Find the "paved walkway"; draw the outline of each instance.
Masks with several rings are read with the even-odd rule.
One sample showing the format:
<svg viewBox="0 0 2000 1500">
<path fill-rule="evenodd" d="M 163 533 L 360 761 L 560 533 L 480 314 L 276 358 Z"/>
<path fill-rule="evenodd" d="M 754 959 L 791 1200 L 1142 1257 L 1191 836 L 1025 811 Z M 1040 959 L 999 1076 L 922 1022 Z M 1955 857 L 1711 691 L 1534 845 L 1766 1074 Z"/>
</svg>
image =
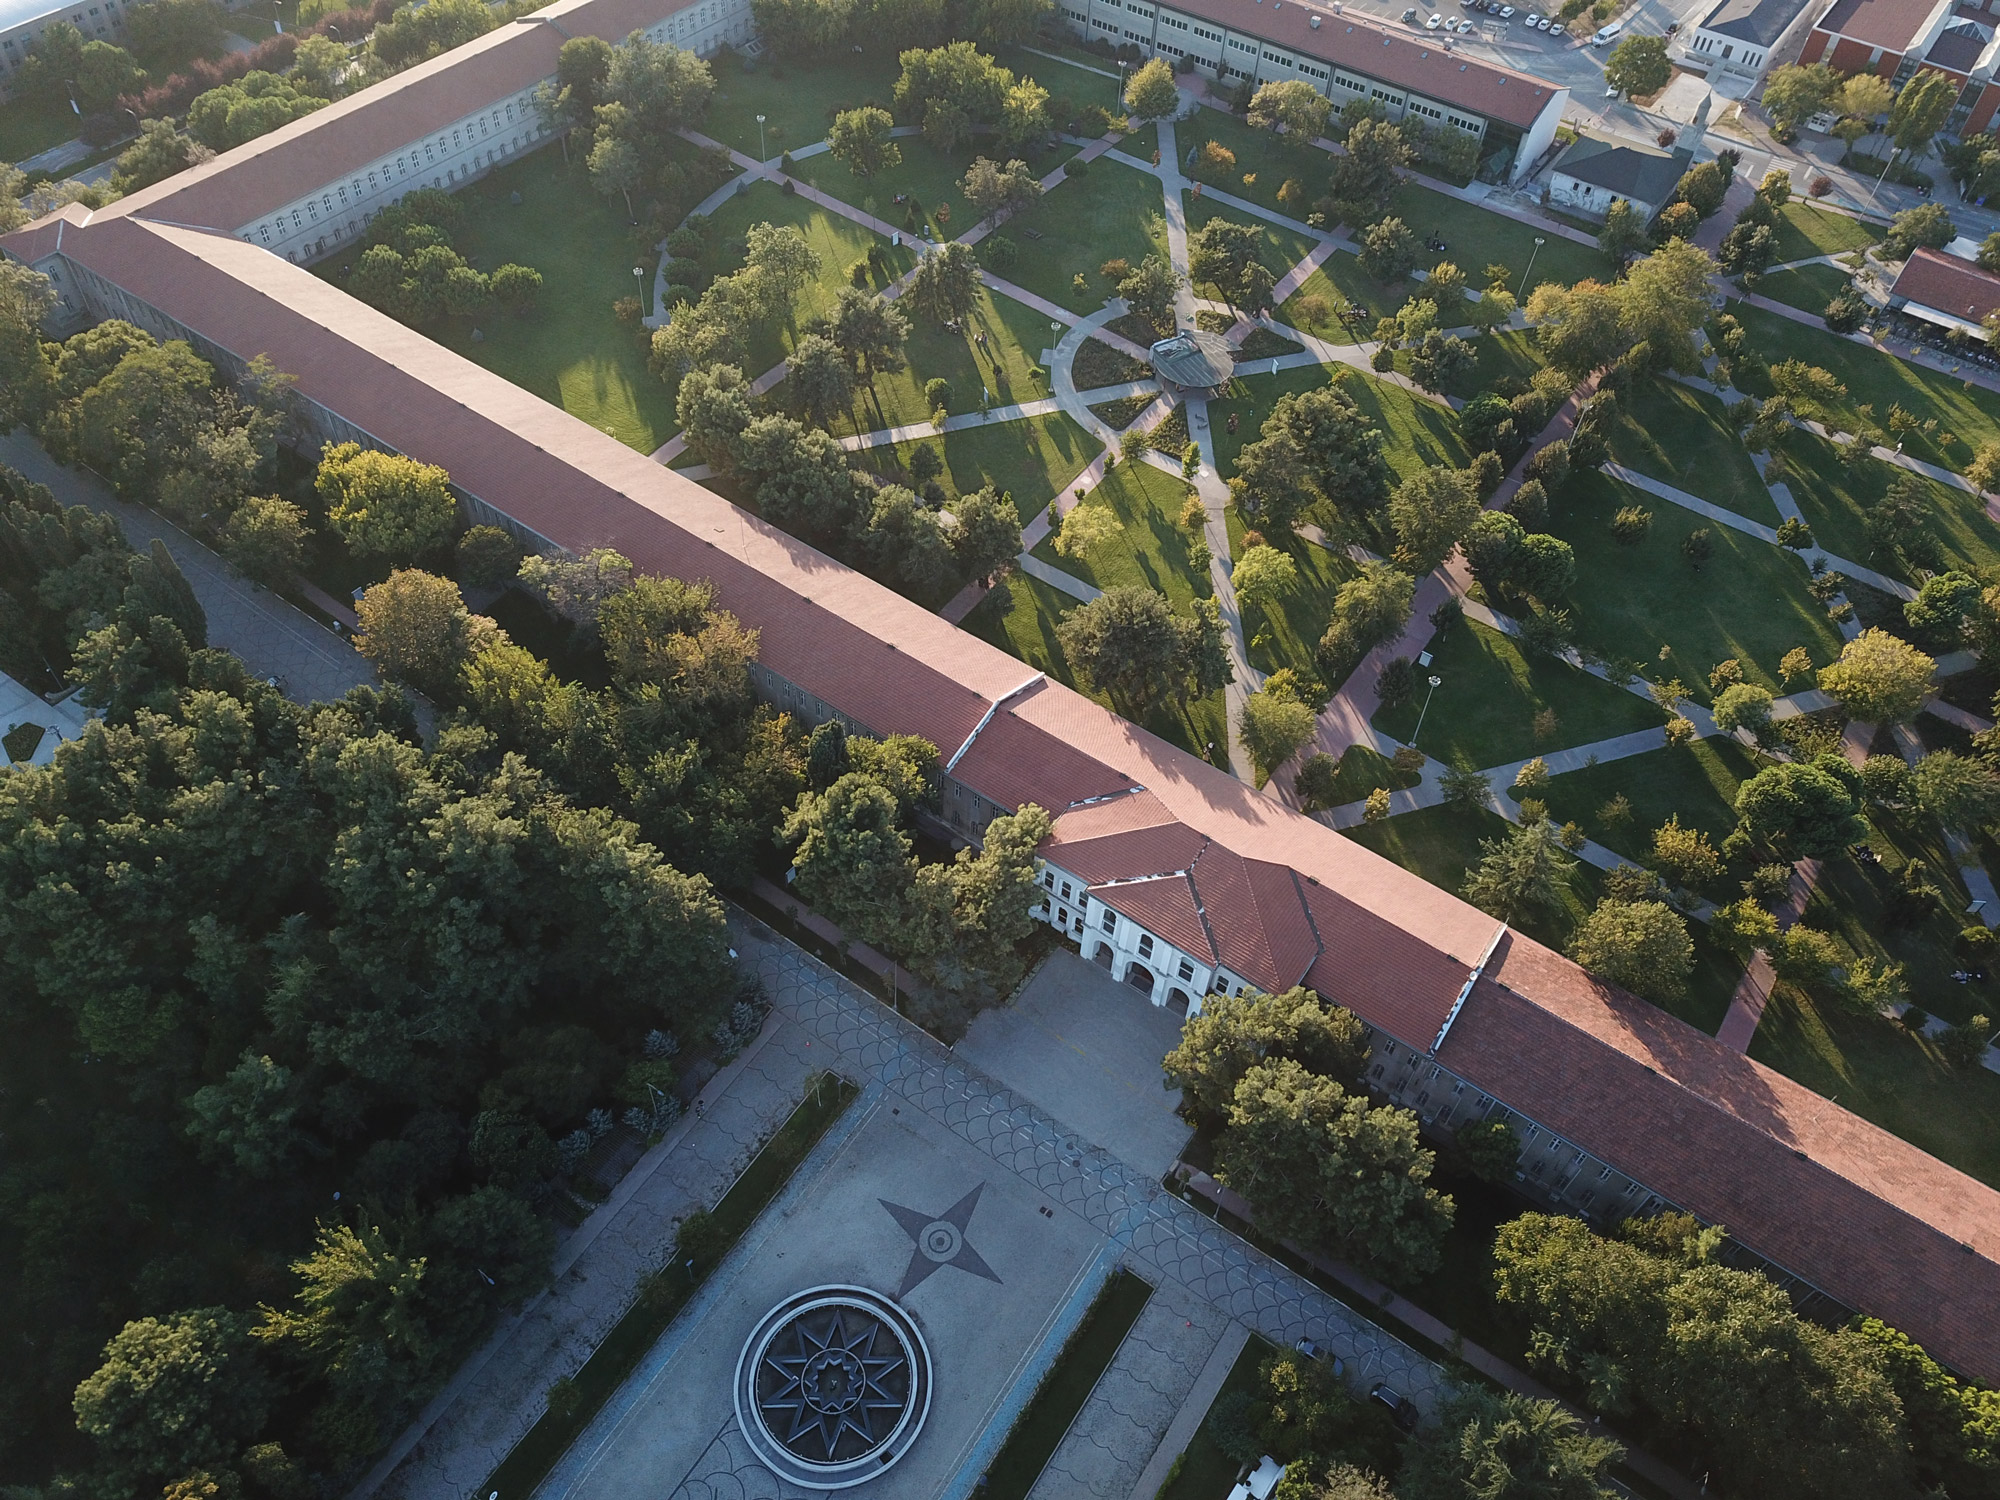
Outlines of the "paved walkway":
<svg viewBox="0 0 2000 1500">
<path fill-rule="evenodd" d="M 371 664 L 348 643 L 278 596 L 235 573 L 224 560 L 153 511 L 121 501 L 97 476 L 58 465 L 24 428 L 0 438 L 0 460 L 51 489 L 63 505 L 81 504 L 117 517 L 130 543 L 143 552 L 156 537 L 165 543 L 206 611 L 210 644 L 235 652 L 254 676 L 277 679 L 286 695 L 301 704 L 336 699 L 357 685 L 372 685 L 378 680 Z"/>
</svg>

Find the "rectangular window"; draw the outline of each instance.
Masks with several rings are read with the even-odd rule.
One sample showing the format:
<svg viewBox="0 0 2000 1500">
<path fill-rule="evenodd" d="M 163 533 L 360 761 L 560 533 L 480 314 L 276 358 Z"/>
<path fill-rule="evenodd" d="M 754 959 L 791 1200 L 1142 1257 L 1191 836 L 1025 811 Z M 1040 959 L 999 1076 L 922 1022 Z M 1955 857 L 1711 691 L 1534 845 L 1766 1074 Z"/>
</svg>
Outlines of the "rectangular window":
<svg viewBox="0 0 2000 1500">
<path fill-rule="evenodd" d="M 1139 955 L 1143 958 L 1151 958 L 1154 948 L 1154 940 L 1150 934 L 1142 934 L 1139 940 L 1138 949 Z"/>
<path fill-rule="evenodd" d="M 1161 16 L 1161 22 L 1167 27 L 1185 32 L 1189 29 L 1186 21 L 1170 16 Z"/>
<path fill-rule="evenodd" d="M 1055 886 L 1055 877 L 1053 871 L 1045 871 L 1042 879 L 1042 883 L 1045 889 L 1054 890 Z"/>
<path fill-rule="evenodd" d="M 1066 880 L 1061 883 L 1060 894 L 1062 899 L 1066 901 L 1071 899 L 1072 891 L 1072 886 L 1070 882 Z"/>
<path fill-rule="evenodd" d="M 1101 929 L 1107 933 L 1115 933 L 1117 920 L 1116 915 L 1111 909 L 1105 907 L 1101 916 Z"/>
<path fill-rule="evenodd" d="M 1196 968 L 1190 960 L 1183 958 L 1178 964 L 1178 978 L 1184 982 L 1192 982 Z"/>
</svg>

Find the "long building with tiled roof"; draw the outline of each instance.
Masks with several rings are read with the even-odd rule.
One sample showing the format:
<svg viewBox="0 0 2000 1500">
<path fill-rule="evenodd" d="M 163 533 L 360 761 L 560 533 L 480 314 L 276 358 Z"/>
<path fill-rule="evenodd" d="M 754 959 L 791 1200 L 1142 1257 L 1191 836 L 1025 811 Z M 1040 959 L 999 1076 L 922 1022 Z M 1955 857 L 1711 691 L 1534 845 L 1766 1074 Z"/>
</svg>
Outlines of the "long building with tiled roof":
<svg viewBox="0 0 2000 1500">
<path fill-rule="evenodd" d="M 293 415 L 302 440 L 354 440 L 445 467 L 469 511 L 550 552 L 613 546 L 647 572 L 712 579 L 722 604 L 759 633 L 758 688 L 771 702 L 813 723 L 837 718 L 859 732 L 922 734 L 944 751 L 941 816 L 974 842 L 992 817 L 1033 801 L 1055 814 L 1044 870 L 1045 917 L 1156 1004 L 1196 1005 L 1209 992 L 1306 984 L 1357 1013 L 1374 1031 L 1373 1084 L 1442 1134 L 1476 1118 L 1511 1118 L 1527 1142 L 1520 1185 L 1535 1200 L 1601 1220 L 1673 1206 L 1727 1226 L 1740 1252 L 1768 1264 L 1815 1310 L 1865 1309 L 1905 1329 L 1952 1367 L 2000 1380 L 2000 1194 L 1532 942 L 1448 893 L 1157 738 L 516 386 L 362 304 L 303 268 L 304 242 L 267 249 L 244 227 L 271 217 L 315 174 L 403 156 L 490 107 L 480 88 L 519 95 L 533 66 L 552 67 L 554 51 L 525 23 L 381 85 L 168 183 L 95 212 L 78 205 L 0 240 L 0 249 L 55 279 L 73 322 L 116 316 L 182 339 L 230 373 L 261 355 L 296 378 Z M 632 30 L 637 0 L 576 0 L 540 13 L 539 28 Z M 522 35 L 541 58 L 499 69 L 492 56 Z M 373 121 L 393 117 L 409 138 L 396 144 Z"/>
</svg>

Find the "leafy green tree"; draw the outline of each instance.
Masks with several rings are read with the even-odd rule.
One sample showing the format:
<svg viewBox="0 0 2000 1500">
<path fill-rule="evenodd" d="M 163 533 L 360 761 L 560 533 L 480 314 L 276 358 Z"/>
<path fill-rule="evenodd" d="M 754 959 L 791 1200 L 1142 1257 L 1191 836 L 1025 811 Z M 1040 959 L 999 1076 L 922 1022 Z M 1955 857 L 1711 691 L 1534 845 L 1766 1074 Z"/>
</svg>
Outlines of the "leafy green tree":
<svg viewBox="0 0 2000 1500">
<path fill-rule="evenodd" d="M 490 622 L 468 613 L 456 583 L 419 570 L 396 569 L 388 580 L 370 587 L 356 606 L 363 630 L 354 644 L 386 678 L 413 687 L 440 702 L 452 701 L 458 690 L 458 675 L 468 660 L 487 643 L 494 628 Z"/>
<path fill-rule="evenodd" d="M 1417 471 L 1397 486 L 1389 501 L 1388 513 L 1399 543 L 1396 562 L 1418 577 L 1442 564 L 1467 535 L 1482 508 L 1470 472 L 1443 467 L 1431 467 Z"/>
<path fill-rule="evenodd" d="M 1458 1500 L 1475 1494 L 1485 1500 L 1609 1500 L 1619 1492 L 1608 1483 L 1606 1471 L 1624 1459 L 1624 1451 L 1614 1440 L 1589 1433 L 1578 1418 L 1555 1402 L 1475 1385 L 1457 1388 L 1439 1408 L 1436 1425 L 1421 1432 L 1412 1443 L 1397 1485 L 1403 1500 Z"/>
<path fill-rule="evenodd" d="M 441 54 L 482 36 L 499 24 L 498 18 L 477 0 L 432 0 L 424 5 L 410 3 L 399 6 L 388 21 L 377 26 L 368 38 L 367 51 L 388 71 L 393 72 Z"/>
<path fill-rule="evenodd" d="M 1303 79 L 1266 82 L 1259 86 L 1250 103 L 1248 117 L 1251 124 L 1265 130 L 1282 130 L 1291 144 L 1308 144 L 1325 134 L 1331 110 L 1331 101 Z"/>
<path fill-rule="evenodd" d="M 1908 790 L 1918 807 L 1948 829 L 1970 835 L 2000 819 L 2000 774 L 1983 758 L 1963 756 L 1950 750 L 1937 750 L 1924 755 L 1909 769 Z"/>
<path fill-rule="evenodd" d="M 756 418 L 743 434 L 738 464 L 741 472 L 753 483 L 756 500 L 766 519 L 812 543 L 835 546 L 859 522 L 864 522 L 872 491 L 853 473 L 845 449 L 825 430 L 805 427 L 791 418 L 774 414 Z"/>
<path fill-rule="evenodd" d="M 744 434 L 756 419 L 749 384 L 736 366 L 723 364 L 691 371 L 681 380 L 676 398 L 676 415 L 690 449 L 721 473 L 732 472 L 740 458 Z"/>
<path fill-rule="evenodd" d="M 1772 721 L 1773 697 L 1767 689 L 1752 683 L 1737 682 L 1726 687 L 1713 701 L 1711 712 L 1717 727 L 1726 733 L 1734 733 L 1741 728 L 1761 736 L 1767 731 Z"/>
<path fill-rule="evenodd" d="M 1414 159 L 1415 153 L 1397 124 L 1371 117 L 1358 120 L 1345 132 L 1345 154 L 1334 160 L 1327 205 L 1330 218 L 1353 229 L 1383 223 L 1404 170 Z M 1394 228 L 1378 238 L 1372 226 L 1364 238 L 1363 266 L 1380 281 L 1397 280 L 1415 266 L 1416 247 L 1414 237 L 1398 219 Z"/>
<path fill-rule="evenodd" d="M 1314 1075 L 1295 1060 L 1282 1058 L 1253 1064 L 1239 1081 L 1225 1131 L 1217 1144 L 1218 1176 L 1252 1202 L 1261 1227 L 1278 1237 L 1355 1256 L 1396 1276 L 1422 1276 L 1435 1267 L 1454 1213 L 1452 1200 L 1426 1185 L 1435 1156 L 1420 1145 L 1416 1117 L 1405 1109 L 1371 1108 L 1365 1095 L 1352 1094 L 1334 1079 Z"/>
<path fill-rule="evenodd" d="M 1776 125 L 1794 135 L 1810 117 L 1835 105 L 1842 79 L 1828 65 L 1820 63 L 1807 66 L 1785 65 L 1772 69 L 1765 81 L 1764 106 Z"/>
<path fill-rule="evenodd" d="M 292 1071 L 268 1057 L 246 1052 L 239 1063 L 220 1083 L 205 1086 L 189 1098 L 187 1131 L 206 1151 L 251 1178 L 270 1178 L 282 1171 L 309 1142 L 295 1122 L 303 1101 Z"/>
<path fill-rule="evenodd" d="M 277 1391 L 262 1365 L 248 1319 L 218 1306 L 128 1322 L 104 1349 L 101 1365 L 76 1388 L 74 1404 L 78 1428 L 91 1438 L 108 1477 L 137 1491 L 207 1465 L 222 1465 L 232 1458 L 242 1443 L 259 1433 Z"/>
<path fill-rule="evenodd" d="M 1311 706 L 1290 695 L 1265 688 L 1252 692 L 1244 702 L 1238 737 L 1251 757 L 1258 788 L 1262 787 L 1276 769 L 1288 760 L 1311 739 L 1316 727 L 1316 717 Z"/>
<path fill-rule="evenodd" d="M 1364 232 L 1359 260 L 1363 269 L 1379 282 L 1391 282 L 1404 278 L 1415 268 L 1418 250 L 1416 238 L 1400 218 L 1390 217 L 1377 220 Z"/>
<path fill-rule="evenodd" d="M 928 252 L 920 259 L 909 280 L 905 297 L 916 310 L 940 323 L 960 321 L 969 315 L 977 303 L 982 276 L 971 246 L 952 240 Z"/>
<path fill-rule="evenodd" d="M 962 576 L 975 579 L 988 577 L 1017 557 L 1023 549 L 1019 513 L 1010 496 L 988 485 L 970 494 L 960 496 L 954 504 L 953 515 L 955 523 L 946 540 Z"/>
<path fill-rule="evenodd" d="M 1956 231 L 1949 214 L 1941 204 L 1925 203 L 1915 208 L 1904 210 L 1895 215 L 1883 240 L 1882 253 L 1889 259 L 1905 259 L 1919 247 L 1941 249 L 1954 238 Z"/>
<path fill-rule="evenodd" d="M 1279 597 L 1296 586 L 1298 578 L 1297 566 L 1288 554 L 1268 545 L 1247 547 L 1232 566 L 1231 580 L 1239 600 L 1244 606 L 1267 610 Z"/>
<path fill-rule="evenodd" d="M 827 332 L 873 392 L 876 375 L 897 372 L 905 366 L 904 354 L 910 330 L 908 320 L 896 306 L 878 294 L 851 287 L 844 288 L 827 320 Z"/>
<path fill-rule="evenodd" d="M 1277 1057 L 1291 1058 L 1315 1074 L 1358 1086 L 1369 1056 L 1363 1025 L 1351 1012 L 1323 1001 L 1310 989 L 1295 987 L 1274 995 L 1247 990 L 1238 995 L 1212 994 L 1203 1000 L 1202 1009 L 1184 1024 L 1180 1042 L 1163 1063 L 1169 1085 L 1180 1089 L 1191 1113 L 1207 1123 L 1225 1121 L 1242 1078 L 1256 1062 Z"/>
<path fill-rule="evenodd" d="M 955 152 L 977 125 L 998 123 L 1015 83 L 1014 75 L 965 39 L 932 49 L 914 48 L 899 55 L 902 70 L 893 90 L 896 114 L 905 121 L 922 126 L 926 140 L 945 153 Z"/>
<path fill-rule="evenodd" d="M 1017 211 L 1041 195 L 1041 186 L 1039 181 L 1024 161 L 1017 159 L 1008 160 L 1003 164 L 982 156 L 975 159 L 962 180 L 962 189 L 967 199 L 984 217 Z"/>
<path fill-rule="evenodd" d="M 1119 586 L 1067 613 L 1056 630 L 1067 660 L 1094 686 L 1109 695 L 1129 716 L 1139 717 L 1174 690 L 1181 659 L 1180 638 L 1166 600 L 1149 588 Z"/>
<path fill-rule="evenodd" d="M 438 467 L 350 442 L 325 447 L 316 478 L 316 491 L 327 506 L 329 521 L 356 554 L 408 563 L 442 545 L 450 536 L 457 510 L 447 473 Z"/>
<path fill-rule="evenodd" d="M 1463 892 L 1465 899 L 1509 923 L 1525 908 L 1553 909 L 1561 905 L 1563 884 L 1575 867 L 1575 861 L 1562 852 L 1554 826 L 1546 817 L 1512 827 L 1499 839 L 1481 841 L 1482 858 L 1467 877 Z"/>
<path fill-rule="evenodd" d="M 1943 73 L 1926 69 L 1916 73 L 1898 91 L 1890 111 L 1887 129 L 1898 153 L 1921 156 L 1926 153 L 1956 104 L 1959 88 L 1957 81 Z"/>
<path fill-rule="evenodd" d="M 824 335 L 807 333 L 798 340 L 788 361 L 788 380 L 801 413 L 815 426 L 828 427 L 836 415 L 851 412 L 853 401 L 853 376 L 844 354 L 832 340 Z M 691 374 L 683 383 L 679 400 L 685 403 Z"/>
<path fill-rule="evenodd" d="M 850 771 L 822 793 L 806 793 L 784 823 L 780 838 L 792 848 L 797 889 L 805 900 L 856 939 L 892 951 L 900 951 L 910 914 L 916 867 L 908 836 L 901 830 L 901 807 L 893 791 L 862 771 Z"/>
<path fill-rule="evenodd" d="M 1185 280 L 1164 256 L 1154 254 L 1148 256 L 1117 285 L 1117 295 L 1126 302 L 1130 310 L 1145 319 L 1158 333 L 1172 328 L 1176 300 Z"/>
<path fill-rule="evenodd" d="M 1631 346 L 1625 335 L 1620 294 L 1616 288 L 1589 279 L 1566 288 L 1550 281 L 1539 284 L 1531 295 L 1525 312 L 1529 322 L 1535 325 L 1538 346 L 1554 368 L 1577 380 L 1610 363 Z"/>
<path fill-rule="evenodd" d="M 1904 604 L 1905 617 L 1913 632 L 1926 643 L 1947 650 L 1955 648 L 1962 638 L 1966 621 L 1979 607 L 1981 587 L 1977 579 L 1957 570 L 1934 574 L 1923 581 L 1916 598 Z"/>
<path fill-rule="evenodd" d="M 1519 1165 L 1522 1145 L 1518 1132 L 1505 1120 L 1484 1120 L 1466 1123 L 1455 1132 L 1454 1142 L 1476 1175 L 1485 1181 L 1504 1187 L 1511 1179 Z"/>
<path fill-rule="evenodd" d="M 1155 120 L 1174 115 L 1181 105 L 1172 67 L 1165 57 L 1154 57 L 1133 72 L 1125 85 L 1124 102 L 1130 117 L 1141 120 Z"/>
<path fill-rule="evenodd" d="M 1472 374 L 1476 359 L 1471 345 L 1462 338 L 1434 330 L 1425 334 L 1411 350 L 1411 377 L 1426 391 L 1441 392 Z"/>
<path fill-rule="evenodd" d="M 1838 660 L 1819 672 L 1819 685 L 1834 696 L 1852 719 L 1885 724 L 1904 723 L 1918 712 L 1927 696 L 1935 661 L 1909 643 L 1878 628 L 1870 628 L 1846 643 Z"/>
<path fill-rule="evenodd" d="M 1048 90 L 1031 78 L 1022 78 L 1008 89 L 996 129 L 997 140 L 1007 150 L 1019 150 L 1044 137 L 1050 129 L 1050 97 Z"/>
<path fill-rule="evenodd" d="M 1019 949 L 1035 928 L 1037 849 L 1049 833 L 1050 818 L 1044 810 L 1029 802 L 1016 813 L 995 818 L 984 831 L 980 850 L 962 849 L 951 865 L 929 865 L 918 871 L 914 899 L 919 910 L 929 906 L 949 913 L 949 925 L 935 928 L 937 938 L 915 957 L 939 982 L 958 988 L 980 982 L 1003 994 L 1018 980 L 1025 967 Z"/>
<path fill-rule="evenodd" d="M 1570 945 L 1570 955 L 1586 968 L 1647 998 L 1662 1002 L 1680 995 L 1693 965 L 1693 946 L 1684 917 L 1659 901 L 1626 902 L 1603 899 L 1575 930 Z"/>
<path fill-rule="evenodd" d="M 1262 245 L 1261 231 L 1252 226 L 1216 217 L 1196 231 L 1189 239 L 1189 274 L 1194 283 L 1212 283 L 1233 306 L 1245 300 L 1245 279 L 1250 266 L 1257 264 Z"/>
<path fill-rule="evenodd" d="M 224 525 L 220 539 L 222 553 L 239 571 L 271 588 L 288 585 L 303 565 L 305 541 L 309 533 L 303 510 L 293 503 L 274 497 L 252 497 L 239 506 Z"/>
<path fill-rule="evenodd" d="M 1619 90 L 1628 96 L 1644 96 L 1654 94 L 1666 86 L 1672 72 L 1664 38 L 1656 35 L 1629 34 L 1612 49 L 1606 63 L 1605 78 L 1607 87 Z"/>
<path fill-rule="evenodd" d="M 901 164 L 901 149 L 890 136 L 895 123 L 889 112 L 874 105 L 842 111 L 835 116 L 828 137 L 830 155 L 848 167 L 858 177 L 869 178 Z"/>
<path fill-rule="evenodd" d="M 326 106 L 328 97 L 300 88 L 275 74 L 255 69 L 237 80 L 198 95 L 187 108 L 187 132 L 211 151 L 220 152 L 234 148 Z"/>
<path fill-rule="evenodd" d="M 1302 513 L 1320 497 L 1309 470 L 1305 450 L 1285 426 L 1267 421 L 1261 436 L 1239 451 L 1235 473 L 1229 481 L 1231 496 L 1243 514 L 1261 527 L 1282 533 L 1291 530 Z"/>
</svg>

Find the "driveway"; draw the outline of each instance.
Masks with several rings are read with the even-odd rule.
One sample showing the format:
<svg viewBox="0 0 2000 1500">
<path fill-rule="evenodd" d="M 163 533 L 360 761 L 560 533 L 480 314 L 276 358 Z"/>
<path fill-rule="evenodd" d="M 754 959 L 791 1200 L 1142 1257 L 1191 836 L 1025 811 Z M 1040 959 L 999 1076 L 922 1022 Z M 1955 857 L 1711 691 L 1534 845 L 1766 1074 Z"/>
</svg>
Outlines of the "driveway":
<svg viewBox="0 0 2000 1500">
<path fill-rule="evenodd" d="M 1024 1096 L 1094 1144 L 1156 1179 L 1172 1167 L 1190 1131 L 1175 1112 L 1181 1094 L 1162 1087 L 1160 1061 L 1180 1040 L 1181 1018 L 1177 1009 L 1154 1007 L 1134 988 L 1115 982 L 1102 970 L 1065 949 L 1045 962 L 1011 1005 L 981 1013 L 954 1051 L 961 1059 Z"/>
</svg>

